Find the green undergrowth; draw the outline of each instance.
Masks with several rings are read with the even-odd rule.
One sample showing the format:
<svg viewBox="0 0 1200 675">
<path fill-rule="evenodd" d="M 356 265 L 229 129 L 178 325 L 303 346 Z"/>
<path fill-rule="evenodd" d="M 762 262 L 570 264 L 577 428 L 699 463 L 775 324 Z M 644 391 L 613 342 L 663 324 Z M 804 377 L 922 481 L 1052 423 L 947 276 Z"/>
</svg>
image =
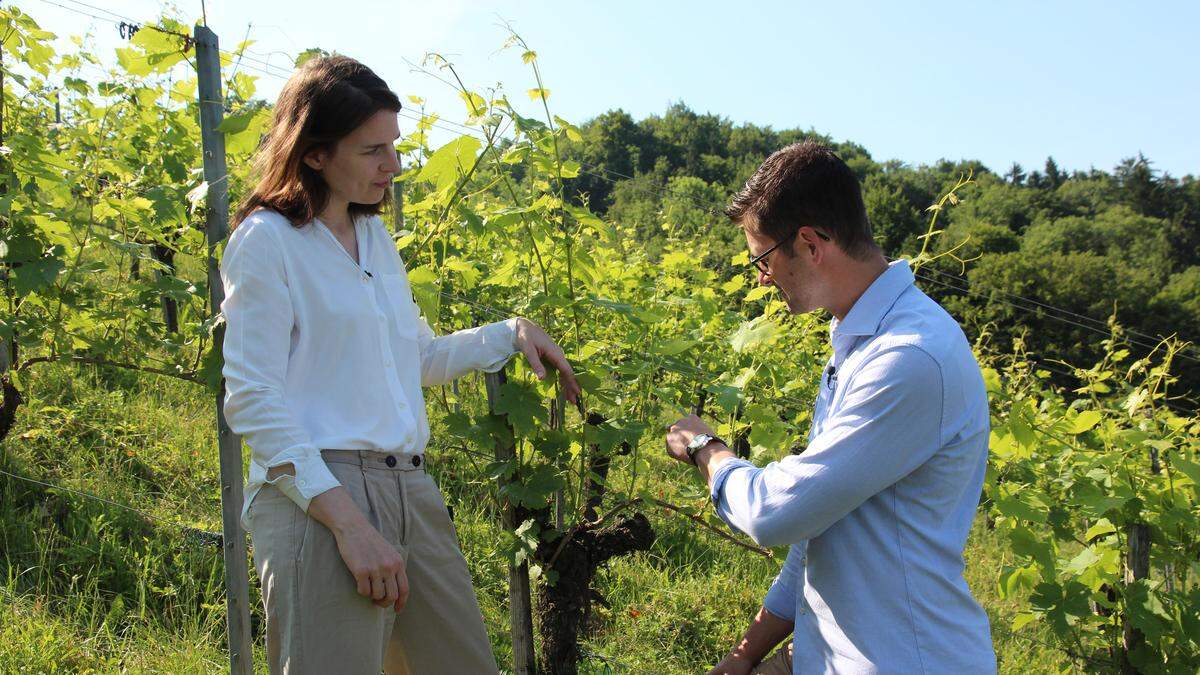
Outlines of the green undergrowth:
<svg viewBox="0 0 1200 675">
<path fill-rule="evenodd" d="M 66 491 L 0 475 L 0 672 L 212 672 L 226 668 L 222 559 L 204 533 L 220 531 L 219 482 L 213 430 L 213 402 L 200 387 L 155 376 L 59 364 L 43 367 L 20 412 L 18 425 L 1 446 L 4 471 L 87 493 L 140 510 L 136 513 Z M 658 536 L 651 551 L 613 560 L 595 579 L 599 595 L 583 643 L 582 673 L 703 673 L 737 639 L 778 569 L 784 550 L 771 559 L 734 545 L 662 508 L 644 509 Z M 512 663 L 508 627 L 505 535 L 496 522 L 494 502 L 481 470 L 488 460 L 439 442 L 436 428 L 430 454 L 432 471 L 446 493 L 500 664 Z M 967 549 L 969 583 L 990 614 L 1002 673 L 1069 670 L 1074 666 L 1036 623 L 1013 635 L 1009 628 L 1019 605 L 1017 598 L 999 599 L 995 587 L 996 572 L 1012 562 L 981 519 Z M 669 477 L 661 486 L 667 499 L 694 493 L 699 480 L 681 467 L 667 467 L 658 447 L 641 449 L 658 474 Z M 257 669 L 262 671 L 261 614 L 254 591 Z M 614 463 L 613 482 L 628 480 L 624 466 Z M 463 405 L 480 405 L 464 395 Z"/>
</svg>

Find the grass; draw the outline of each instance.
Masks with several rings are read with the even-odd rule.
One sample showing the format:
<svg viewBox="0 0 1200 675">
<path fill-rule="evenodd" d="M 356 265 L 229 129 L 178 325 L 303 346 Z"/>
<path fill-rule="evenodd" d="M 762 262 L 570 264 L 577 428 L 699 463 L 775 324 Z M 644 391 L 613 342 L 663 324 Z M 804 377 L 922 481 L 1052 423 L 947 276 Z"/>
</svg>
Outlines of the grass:
<svg viewBox="0 0 1200 675">
<path fill-rule="evenodd" d="M 57 490 L 0 475 L 0 672 L 211 672 L 225 669 L 223 571 L 220 550 L 191 537 L 180 526 L 219 532 L 220 508 L 212 397 L 200 387 L 167 378 L 66 364 L 47 364 L 29 375 L 17 425 L 0 447 L 0 468 L 15 474 L 84 491 L 139 509 L 148 517 Z M 757 608 L 780 564 L 729 544 L 666 511 L 651 510 L 658 541 L 651 551 L 615 560 L 597 575 L 596 585 L 607 606 L 597 606 L 582 645 L 586 657 L 581 672 L 702 673 L 731 646 Z M 503 539 L 472 456 L 434 444 L 431 467 L 450 503 L 499 663 L 511 663 Z M 1019 601 L 998 599 L 994 579 L 1007 561 L 998 540 L 979 522 L 968 544 L 968 582 L 990 616 L 1001 673 L 1091 671 L 1087 663 L 1072 663 L 1042 627 L 1031 624 L 1015 635 L 1009 628 Z M 661 465 L 656 453 L 650 460 L 670 497 L 688 487 L 689 473 Z M 263 673 L 260 610 L 256 586 L 253 594 L 257 670 Z"/>
</svg>

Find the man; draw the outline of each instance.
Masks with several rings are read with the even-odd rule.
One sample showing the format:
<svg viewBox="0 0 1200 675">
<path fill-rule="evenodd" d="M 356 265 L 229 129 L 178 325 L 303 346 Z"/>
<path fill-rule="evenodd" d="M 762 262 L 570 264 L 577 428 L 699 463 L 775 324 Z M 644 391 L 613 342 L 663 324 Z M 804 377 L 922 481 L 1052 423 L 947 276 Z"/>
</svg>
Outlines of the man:
<svg viewBox="0 0 1200 675">
<path fill-rule="evenodd" d="M 792 313 L 829 310 L 833 354 L 822 374 L 806 451 L 760 468 L 738 458 L 697 416 L 685 417 L 669 428 L 667 454 L 697 467 L 709 485 L 712 501 L 722 519 L 764 546 L 792 545 L 786 561 L 745 636 L 712 673 L 984 673 L 996 670 L 987 617 L 963 580 L 963 548 L 976 511 L 986 467 L 989 421 L 985 385 L 967 340 L 955 320 L 916 287 L 908 261 L 888 262 L 872 238 L 858 181 L 849 168 L 825 146 L 803 142 L 771 154 L 734 199 L 726 214 L 744 229 L 760 284 L 776 286 Z M 784 649 L 763 664 L 762 657 L 791 633 L 793 654 Z"/>
</svg>

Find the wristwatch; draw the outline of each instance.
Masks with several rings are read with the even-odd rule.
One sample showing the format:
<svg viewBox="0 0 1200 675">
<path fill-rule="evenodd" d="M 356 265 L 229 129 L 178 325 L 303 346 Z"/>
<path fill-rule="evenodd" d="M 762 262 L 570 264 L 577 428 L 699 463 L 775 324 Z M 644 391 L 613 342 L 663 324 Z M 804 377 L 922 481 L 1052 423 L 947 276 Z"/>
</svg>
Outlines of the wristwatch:
<svg viewBox="0 0 1200 675">
<path fill-rule="evenodd" d="M 701 433 L 694 436 L 686 447 L 686 452 L 689 459 L 693 464 L 696 464 L 695 455 L 698 451 L 714 441 L 724 442 L 720 439 L 712 435 L 705 433 Z"/>
</svg>

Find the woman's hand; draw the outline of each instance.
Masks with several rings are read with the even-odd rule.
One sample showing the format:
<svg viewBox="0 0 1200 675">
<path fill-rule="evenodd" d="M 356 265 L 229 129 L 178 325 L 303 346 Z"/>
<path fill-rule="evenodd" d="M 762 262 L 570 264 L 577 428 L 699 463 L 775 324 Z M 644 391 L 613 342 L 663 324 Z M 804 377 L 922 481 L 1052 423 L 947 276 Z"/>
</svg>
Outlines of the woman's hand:
<svg viewBox="0 0 1200 675">
<path fill-rule="evenodd" d="M 577 404 L 581 390 L 573 371 L 561 347 L 551 339 L 541 327 L 525 318 L 518 318 L 514 346 L 524 354 L 536 376 L 540 379 L 545 379 L 546 369 L 542 362 L 543 357 L 552 366 L 559 371 L 560 380 L 565 398 L 573 404 Z"/>
<path fill-rule="evenodd" d="M 381 607 L 393 606 L 396 612 L 401 611 L 407 602 L 409 591 L 404 558 L 367 520 L 344 487 L 339 486 L 314 497 L 309 504 L 309 514 L 330 529 L 334 536 L 342 559 L 356 581 L 358 593 Z"/>
</svg>

